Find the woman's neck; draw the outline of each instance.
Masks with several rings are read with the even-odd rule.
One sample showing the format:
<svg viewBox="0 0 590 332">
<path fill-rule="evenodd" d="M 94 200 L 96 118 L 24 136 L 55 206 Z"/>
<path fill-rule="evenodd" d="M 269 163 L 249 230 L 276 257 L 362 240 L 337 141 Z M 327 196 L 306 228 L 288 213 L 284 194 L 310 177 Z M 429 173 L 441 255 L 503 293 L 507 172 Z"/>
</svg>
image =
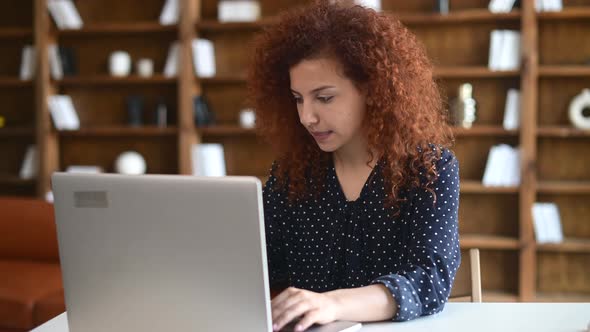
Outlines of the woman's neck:
<svg viewBox="0 0 590 332">
<path fill-rule="evenodd" d="M 370 157 L 368 146 L 365 140 L 356 140 L 348 144 L 333 152 L 334 166 L 340 169 L 349 170 L 358 170 L 366 168 Z M 377 155 L 373 154 L 373 158 L 368 166 L 372 169 L 377 162 Z"/>
</svg>

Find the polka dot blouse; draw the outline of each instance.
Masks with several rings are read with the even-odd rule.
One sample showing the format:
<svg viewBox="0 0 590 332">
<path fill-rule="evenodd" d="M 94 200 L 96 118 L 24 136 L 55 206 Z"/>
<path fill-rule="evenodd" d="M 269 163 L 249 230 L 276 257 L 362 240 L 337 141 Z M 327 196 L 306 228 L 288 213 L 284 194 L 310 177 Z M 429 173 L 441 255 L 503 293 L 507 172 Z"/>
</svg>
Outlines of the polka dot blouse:
<svg viewBox="0 0 590 332">
<path fill-rule="evenodd" d="M 347 201 L 341 188 L 333 165 L 327 171 L 326 189 L 321 195 L 296 204 L 288 204 L 286 192 L 274 189 L 276 178 L 271 174 L 263 190 L 267 248 L 271 287 L 288 286 L 320 292 L 344 288 L 351 288 L 380 283 L 386 286 L 396 300 L 397 312 L 392 320 L 403 321 L 440 312 L 448 299 L 455 274 L 461 259 L 458 239 L 459 169 L 457 160 L 449 150 L 444 150 L 441 159 L 437 161 L 438 178 L 433 187 L 436 197 L 436 203 L 431 192 L 422 189 L 408 190 L 408 200 L 402 205 L 400 214 L 394 218 L 389 217 L 383 202 L 386 195 L 380 170 L 382 166 L 379 162 L 372 171 L 359 196 L 355 201 Z"/>
</svg>

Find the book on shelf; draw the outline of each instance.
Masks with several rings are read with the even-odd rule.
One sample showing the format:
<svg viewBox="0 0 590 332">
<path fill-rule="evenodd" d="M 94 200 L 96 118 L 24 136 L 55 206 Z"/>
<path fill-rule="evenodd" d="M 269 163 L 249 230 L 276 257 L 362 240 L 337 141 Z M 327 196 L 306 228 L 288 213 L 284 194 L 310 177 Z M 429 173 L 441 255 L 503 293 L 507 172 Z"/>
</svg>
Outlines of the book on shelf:
<svg viewBox="0 0 590 332">
<path fill-rule="evenodd" d="M 200 176 L 226 176 L 226 169 L 223 145 L 215 143 L 208 143 L 206 144 L 196 144 L 191 147 L 192 169 L 193 175 Z"/>
<path fill-rule="evenodd" d="M 57 51 L 62 68 L 62 72 L 64 76 L 74 76 L 78 74 L 78 67 L 77 58 L 75 52 L 73 48 L 69 47 L 58 46 Z"/>
<path fill-rule="evenodd" d="M 48 56 L 49 60 L 50 70 L 51 77 L 55 80 L 60 80 L 64 77 L 63 67 L 59 53 L 59 47 L 55 44 L 50 44 L 48 47 Z"/>
<path fill-rule="evenodd" d="M 66 95 L 53 95 L 48 98 L 48 105 L 49 109 L 54 125 L 57 130 L 77 130 L 80 128 L 80 124 L 79 119 L 77 114 L 72 100 L 70 96 Z"/>
<path fill-rule="evenodd" d="M 488 8 L 490 12 L 495 13 L 506 13 L 510 12 L 515 5 L 516 1 L 517 0 L 491 0 L 488 5 Z"/>
<path fill-rule="evenodd" d="M 180 10 L 179 5 L 179 0 L 166 0 L 160 15 L 159 20 L 160 24 L 165 25 L 173 25 L 178 23 Z"/>
<path fill-rule="evenodd" d="M 169 48 L 168 53 L 163 72 L 164 76 L 169 78 L 177 76 L 178 72 L 178 67 L 180 52 L 180 45 L 178 41 L 176 41 L 171 44 Z"/>
<path fill-rule="evenodd" d="M 34 45 L 25 45 L 22 50 L 21 63 L 19 76 L 21 80 L 30 80 L 34 77 L 36 68 L 36 53 Z"/>
<path fill-rule="evenodd" d="M 193 63 L 196 75 L 203 78 L 214 77 L 216 73 L 215 53 L 213 44 L 210 40 L 200 38 L 192 40 L 192 47 Z"/>
<path fill-rule="evenodd" d="M 80 15 L 77 10 L 73 1 L 69 0 L 48 0 L 47 4 L 50 14 L 57 26 L 60 30 L 71 29 L 79 29 L 83 27 L 83 22 Z"/>
<path fill-rule="evenodd" d="M 260 18 L 261 12 L 260 5 L 258 1 L 246 0 L 222 0 L 218 2 L 218 20 L 221 22 L 252 22 L 256 21 Z"/>
<path fill-rule="evenodd" d="M 533 204 L 532 210 L 534 230 L 535 236 L 538 243 L 559 243 L 563 242 L 563 234 L 559 210 L 557 205 L 554 203 L 542 203 L 538 202 Z"/>
<path fill-rule="evenodd" d="M 563 4 L 562 0 L 535 0 L 535 8 L 537 12 L 544 12 L 559 11 L 563 10 Z"/>
<path fill-rule="evenodd" d="M 35 145 L 29 145 L 26 150 L 20 170 L 19 175 L 21 179 L 29 180 L 33 179 L 37 176 L 38 172 L 38 154 L 37 149 Z"/>
<path fill-rule="evenodd" d="M 520 184 L 520 150 L 518 147 L 514 148 L 506 144 L 499 144 L 491 148 L 489 152 L 487 162 L 485 167 L 484 174 L 482 181 L 483 185 L 492 187 L 495 186 L 516 186 Z"/>
<path fill-rule="evenodd" d="M 515 130 L 519 128 L 520 124 L 520 91 L 516 89 L 509 89 L 507 92 L 505 106 L 505 111 L 503 121 L 503 128 L 507 130 Z"/>
<path fill-rule="evenodd" d="M 520 53 L 521 35 L 519 31 L 513 30 L 493 30 L 490 35 L 489 60 L 488 65 L 489 69 L 494 71 L 509 70 L 519 70 L 521 61 Z"/>
</svg>

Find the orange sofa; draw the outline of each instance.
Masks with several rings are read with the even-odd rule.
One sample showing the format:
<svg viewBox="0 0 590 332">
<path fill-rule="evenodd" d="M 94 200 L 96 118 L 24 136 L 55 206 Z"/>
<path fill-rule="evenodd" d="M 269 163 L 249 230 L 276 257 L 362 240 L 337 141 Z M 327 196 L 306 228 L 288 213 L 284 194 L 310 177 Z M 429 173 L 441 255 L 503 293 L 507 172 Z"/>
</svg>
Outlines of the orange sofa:
<svg viewBox="0 0 590 332">
<path fill-rule="evenodd" d="M 1 197 L 0 202 L 0 332 L 14 332 L 27 331 L 39 325 L 65 311 L 63 290 L 59 259 L 53 206 L 45 201 L 30 199 Z"/>
</svg>

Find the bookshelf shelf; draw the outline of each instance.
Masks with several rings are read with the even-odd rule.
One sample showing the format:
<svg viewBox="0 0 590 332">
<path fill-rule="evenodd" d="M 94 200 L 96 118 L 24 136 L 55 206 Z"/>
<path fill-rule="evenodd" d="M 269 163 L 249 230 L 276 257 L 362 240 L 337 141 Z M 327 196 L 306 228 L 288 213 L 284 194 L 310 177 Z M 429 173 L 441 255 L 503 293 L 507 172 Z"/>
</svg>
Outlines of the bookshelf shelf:
<svg viewBox="0 0 590 332">
<path fill-rule="evenodd" d="M 0 77 L 0 87 L 32 87 L 33 85 L 33 81 L 29 80 L 22 80 L 18 78 L 12 77 Z"/>
<path fill-rule="evenodd" d="M 104 34 L 108 35 L 113 34 L 138 34 L 161 33 L 173 33 L 178 30 L 178 26 L 174 25 L 162 25 L 157 22 L 135 22 L 133 23 L 105 23 L 86 25 L 80 29 L 55 30 L 57 35 L 65 37 L 77 37 L 93 35 L 100 35 Z"/>
<path fill-rule="evenodd" d="M 571 127 L 551 126 L 542 127 L 538 128 L 538 133 L 540 137 L 546 137 L 565 138 L 586 137 L 590 138 L 590 130 L 586 130 L 578 129 Z"/>
<path fill-rule="evenodd" d="M 178 133 L 178 129 L 175 127 L 170 127 L 162 128 L 145 126 L 147 127 L 140 127 L 136 128 L 132 127 L 107 127 L 85 128 L 78 130 L 70 130 L 58 131 L 60 137 L 65 137 L 147 137 L 152 136 L 156 137 L 161 136 L 173 136 Z"/>
<path fill-rule="evenodd" d="M 0 137 L 16 137 L 27 136 L 31 136 L 35 134 L 35 129 L 31 127 L 3 127 L 5 128 L 0 128 Z"/>
<path fill-rule="evenodd" d="M 215 32 L 216 31 L 246 32 L 250 32 L 261 29 L 271 24 L 277 20 L 274 18 L 264 18 L 257 21 L 251 22 L 222 22 L 215 20 L 202 20 L 197 23 L 196 26 L 197 29 L 203 31 Z"/>
<path fill-rule="evenodd" d="M 97 75 L 93 76 L 66 77 L 56 82 L 62 86 L 75 86 L 98 85 L 114 85 L 137 84 L 176 84 L 178 79 L 174 77 L 170 78 L 162 75 L 157 75 L 147 78 L 136 76 L 120 77 L 116 77 L 105 75 Z"/>
<path fill-rule="evenodd" d="M 16 27 L 12 28 L 8 27 L 2 27 L 4 28 L 0 28 L 0 37 L 1 39 L 22 38 L 29 38 L 33 36 L 33 32 L 31 28 L 24 28 Z"/>
<path fill-rule="evenodd" d="M 536 294 L 535 302 L 553 302 L 570 303 L 581 302 L 585 303 L 590 302 L 590 294 L 568 293 L 559 293 L 541 292 Z"/>
<path fill-rule="evenodd" d="M 464 10 L 451 11 L 449 14 L 443 15 L 435 13 L 417 14 L 404 14 L 394 15 L 405 24 L 412 25 L 429 25 L 445 23 L 451 23 L 456 24 L 478 22 L 489 22 L 512 21 L 517 21 L 520 19 L 521 15 L 519 10 L 514 10 L 508 13 L 492 13 L 487 9 L 462 9 Z"/>
<path fill-rule="evenodd" d="M 541 181 L 538 185 L 538 192 L 544 194 L 590 194 L 590 181 L 552 181 Z"/>
<path fill-rule="evenodd" d="M 575 253 L 590 253 L 590 239 L 585 239 L 567 238 L 561 243 L 551 243 L 537 244 L 536 246 L 538 251 L 545 252 Z"/>
<path fill-rule="evenodd" d="M 21 179 L 20 177 L 12 175 L 4 174 L 0 174 L 0 183 L 1 185 L 22 186 L 32 186 L 36 183 L 36 179 Z"/>
<path fill-rule="evenodd" d="M 519 294 L 502 291 L 496 290 L 488 290 L 484 289 L 483 291 L 482 289 L 482 301 L 485 302 L 515 302 L 519 301 L 519 296 L 517 295 Z"/>
<path fill-rule="evenodd" d="M 500 126 L 491 126 L 479 125 L 468 129 L 460 127 L 454 127 L 453 132 L 457 137 L 480 136 L 516 136 L 520 133 L 516 130 L 507 130 Z"/>
<path fill-rule="evenodd" d="M 501 78 L 520 77 L 520 71 L 508 70 L 501 70 L 491 71 L 488 67 L 480 66 L 444 66 L 435 68 L 434 73 L 436 77 L 443 78 Z"/>
<path fill-rule="evenodd" d="M 481 194 L 515 194 L 519 192 L 519 187 L 511 186 L 507 187 L 499 186 L 484 186 L 481 181 L 467 180 L 460 180 L 460 193 Z"/>
<path fill-rule="evenodd" d="M 254 129 L 243 128 L 239 126 L 225 125 L 216 125 L 218 126 L 205 127 L 201 127 L 197 129 L 204 137 L 221 136 L 234 136 L 255 135 L 256 133 Z"/>
<path fill-rule="evenodd" d="M 508 250 L 518 250 L 520 247 L 519 240 L 516 238 L 505 237 L 484 235 L 477 235 L 465 234 L 460 237 L 460 244 L 461 248 L 466 249 L 476 248 L 483 249 Z"/>
<path fill-rule="evenodd" d="M 590 77 L 590 65 L 584 66 L 580 65 L 580 66 L 569 65 L 571 66 L 551 66 L 547 65 L 539 67 L 539 75 L 543 77 Z"/>
<path fill-rule="evenodd" d="M 550 12 L 546 12 L 538 13 L 537 16 L 540 21 L 550 21 L 571 20 L 590 19 L 590 8 L 581 6 L 577 7 L 565 7 L 562 11 Z"/>
<path fill-rule="evenodd" d="M 246 82 L 246 76 L 244 75 L 238 75 L 234 76 L 222 76 L 207 78 L 197 78 L 201 83 L 206 84 L 245 84 Z"/>
</svg>

